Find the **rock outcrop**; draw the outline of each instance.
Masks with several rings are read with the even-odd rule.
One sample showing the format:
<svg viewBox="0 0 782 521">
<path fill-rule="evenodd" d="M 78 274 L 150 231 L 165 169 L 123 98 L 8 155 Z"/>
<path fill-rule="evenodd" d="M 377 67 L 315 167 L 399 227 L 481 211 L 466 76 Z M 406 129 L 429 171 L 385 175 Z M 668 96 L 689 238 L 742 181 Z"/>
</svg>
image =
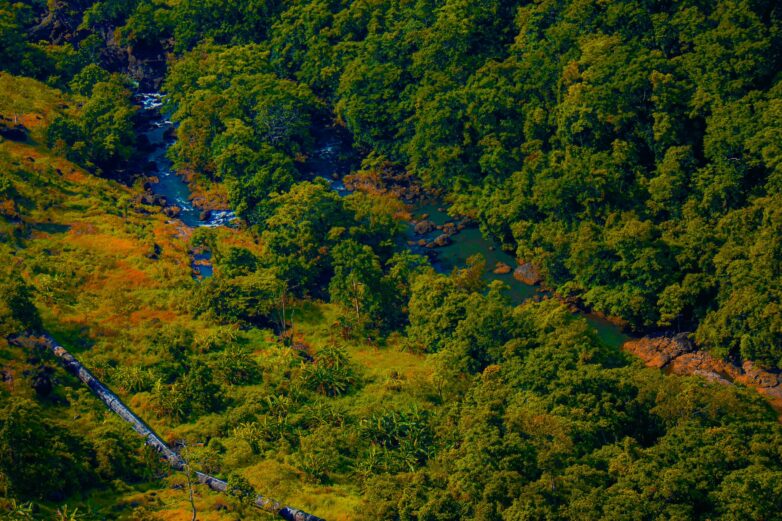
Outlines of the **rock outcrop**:
<svg viewBox="0 0 782 521">
<path fill-rule="evenodd" d="M 535 266 L 528 262 L 519 261 L 519 265 L 514 269 L 513 274 L 514 278 L 526 284 L 531 285 L 539 284 L 542 280 L 540 273 Z"/>
<path fill-rule="evenodd" d="M 441 247 L 448 246 L 452 242 L 450 238 L 447 234 L 441 234 L 434 239 L 433 243 L 435 247 Z"/>
<path fill-rule="evenodd" d="M 164 210 L 164 214 L 170 217 L 174 218 L 178 217 L 181 213 L 182 209 L 178 206 L 165 206 L 163 212 Z"/>
<path fill-rule="evenodd" d="M 728 385 L 738 383 L 753 388 L 767 399 L 777 411 L 782 412 L 782 374 L 762 369 L 748 360 L 740 366 L 728 361 L 716 358 L 706 351 L 698 350 L 685 333 L 673 336 L 647 337 L 631 340 L 624 344 L 623 349 L 642 359 L 647 366 L 665 369 L 674 374 L 683 375 L 697 375 L 714 382 Z"/>
<path fill-rule="evenodd" d="M 447 222 L 442 225 L 441 230 L 444 234 L 449 235 L 453 235 L 457 233 L 457 227 L 455 223 L 451 222 Z"/>
</svg>

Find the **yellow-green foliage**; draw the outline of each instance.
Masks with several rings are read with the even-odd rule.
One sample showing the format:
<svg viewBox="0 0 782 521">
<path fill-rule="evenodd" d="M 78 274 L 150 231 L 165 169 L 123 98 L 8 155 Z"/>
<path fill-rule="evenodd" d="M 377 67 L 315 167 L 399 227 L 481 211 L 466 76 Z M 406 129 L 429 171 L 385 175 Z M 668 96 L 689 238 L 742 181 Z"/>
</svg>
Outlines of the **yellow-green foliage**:
<svg viewBox="0 0 782 521">
<path fill-rule="evenodd" d="M 0 71 L 0 115 L 13 122 L 23 125 L 30 133 L 30 138 L 35 142 L 41 143 L 45 141 L 45 126 L 52 121 L 57 114 L 68 107 L 62 93 L 34 79 L 16 76 Z"/>
</svg>

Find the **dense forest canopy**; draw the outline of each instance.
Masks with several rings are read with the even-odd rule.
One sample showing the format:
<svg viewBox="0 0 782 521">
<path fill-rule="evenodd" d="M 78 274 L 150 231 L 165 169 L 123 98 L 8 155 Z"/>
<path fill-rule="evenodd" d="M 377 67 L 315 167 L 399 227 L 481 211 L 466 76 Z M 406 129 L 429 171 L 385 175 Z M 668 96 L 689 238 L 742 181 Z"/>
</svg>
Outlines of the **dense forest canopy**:
<svg viewBox="0 0 782 521">
<path fill-rule="evenodd" d="M 190 519 L 197 507 L 199 519 L 267 519 L 248 505 L 254 488 L 331 519 L 435 520 L 630 519 L 776 519 L 782 509 L 782 429 L 775 414 L 757 393 L 727 382 L 663 374 L 604 342 L 562 300 L 620 319 L 635 333 L 684 332 L 716 358 L 757 363 L 777 379 L 782 359 L 782 9 L 775 1 L 397 0 L 103 0 L 0 2 L 0 519 Z M 555 297 L 513 305 L 503 282 L 485 282 L 486 262 L 478 257 L 445 274 L 405 246 L 410 208 L 390 190 L 358 190 L 346 195 L 305 171 L 320 130 L 349 132 L 359 161 L 349 168 L 364 180 L 406 175 L 448 201 L 450 214 L 476 219 L 482 233 L 538 271 Z M 230 493 L 222 496 L 197 486 L 191 505 L 186 478 L 166 471 L 155 456 L 43 350 L 17 340 L 18 333 L 47 331 L 60 340 L 199 470 L 227 478 Z M 231 227 L 188 227 L 150 192 L 148 116 L 134 95 L 155 88 L 164 93 L 163 116 L 175 122 L 168 160 L 204 198 L 225 201 L 240 219 Z M 208 253 L 214 274 L 194 281 L 192 271 Z"/>
</svg>

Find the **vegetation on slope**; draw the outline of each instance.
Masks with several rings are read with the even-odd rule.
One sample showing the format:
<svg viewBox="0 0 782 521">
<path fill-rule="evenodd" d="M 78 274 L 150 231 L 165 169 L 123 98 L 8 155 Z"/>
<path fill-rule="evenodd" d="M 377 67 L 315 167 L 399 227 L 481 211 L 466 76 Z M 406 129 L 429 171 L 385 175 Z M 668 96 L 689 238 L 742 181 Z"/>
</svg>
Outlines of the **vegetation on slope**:
<svg viewBox="0 0 782 521">
<path fill-rule="evenodd" d="M 303 180 L 296 166 L 311 143 L 311 124 L 330 106 L 377 165 L 388 160 L 449 191 L 457 209 L 478 215 L 486 231 L 542 267 L 553 287 L 642 327 L 698 325 L 698 338 L 716 351 L 779 365 L 777 172 L 779 15 L 773 2 L 535 2 L 420 2 L 416 3 L 260 2 L 107 2 L 0 3 L 1 123 L 26 129 L 0 142 L 0 360 L 0 515 L 11 518 L 67 516 L 76 507 L 89 518 L 191 519 L 186 479 L 166 473 L 125 427 L 41 352 L 22 350 L 6 340 L 14 333 L 45 328 L 189 459 L 193 467 L 228 478 L 233 493 L 222 497 L 198 487 L 195 499 L 199 519 L 249 519 L 263 515 L 247 507 L 248 486 L 329 519 L 768 519 L 781 509 L 782 428 L 762 398 L 744 388 L 661 374 L 600 343 L 584 321 L 551 300 L 513 307 L 500 283 L 484 287 L 481 262 L 441 275 L 400 245 L 402 205 L 387 195 L 357 193 L 341 199 L 322 182 Z M 155 54 L 172 42 L 174 56 L 165 83 L 180 139 L 171 152 L 175 165 L 227 186 L 231 202 L 243 219 L 241 227 L 193 230 L 144 203 L 142 182 L 121 184 L 113 178 L 134 156 L 134 112 L 117 50 Z M 204 282 L 192 279 L 192 249 L 209 249 L 216 273 Z"/>
</svg>

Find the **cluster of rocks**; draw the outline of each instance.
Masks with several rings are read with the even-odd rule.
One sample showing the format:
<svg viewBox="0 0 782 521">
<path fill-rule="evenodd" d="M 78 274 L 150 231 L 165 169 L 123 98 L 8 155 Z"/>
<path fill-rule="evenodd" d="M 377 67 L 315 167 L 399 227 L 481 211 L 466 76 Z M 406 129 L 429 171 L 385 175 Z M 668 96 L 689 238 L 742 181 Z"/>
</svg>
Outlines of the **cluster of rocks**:
<svg viewBox="0 0 782 521">
<path fill-rule="evenodd" d="M 667 370 L 674 374 L 683 375 L 697 375 L 711 381 L 727 385 L 734 383 L 739 383 L 755 389 L 769 400 L 778 411 L 782 411 L 782 376 L 779 372 L 761 369 L 750 361 L 745 361 L 739 365 L 726 360 L 716 358 L 707 352 L 699 350 L 691 341 L 688 333 L 681 333 L 673 336 L 646 337 L 629 341 L 624 344 L 623 349 L 642 359 L 647 366 Z"/>
<path fill-rule="evenodd" d="M 160 207 L 165 215 L 171 218 L 176 218 L 181 214 L 182 208 L 175 205 L 169 205 L 167 197 L 152 192 L 151 189 L 148 189 L 136 198 L 136 205 L 143 205 L 156 206 Z M 202 220 L 208 220 L 210 212 L 205 210 L 202 214 Z"/>
<path fill-rule="evenodd" d="M 413 229 L 416 235 L 423 236 L 431 234 L 436 231 L 442 232 L 432 238 L 428 239 L 423 237 L 415 241 L 411 241 L 411 245 L 416 245 L 430 249 L 447 246 L 452 243 L 451 237 L 465 229 L 470 223 L 469 218 L 462 218 L 455 222 L 449 221 L 441 225 L 436 224 L 434 221 L 430 220 L 428 215 L 424 214 L 417 220 L 412 220 Z"/>
<path fill-rule="evenodd" d="M 156 194 L 150 191 L 145 191 L 136 198 L 136 204 L 141 205 L 156 206 L 165 207 L 167 203 L 167 197 Z"/>
</svg>

